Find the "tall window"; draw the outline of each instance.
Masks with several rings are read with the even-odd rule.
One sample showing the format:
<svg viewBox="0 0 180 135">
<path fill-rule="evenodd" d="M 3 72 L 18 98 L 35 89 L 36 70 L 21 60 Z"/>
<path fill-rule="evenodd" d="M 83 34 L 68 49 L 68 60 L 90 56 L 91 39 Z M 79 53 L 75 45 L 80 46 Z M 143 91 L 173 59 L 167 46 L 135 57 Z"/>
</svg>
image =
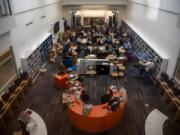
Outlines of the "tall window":
<svg viewBox="0 0 180 135">
<path fill-rule="evenodd" d="M 180 82 L 180 57 L 178 60 L 177 69 L 176 67 L 175 77 L 178 82 Z"/>
<path fill-rule="evenodd" d="M 10 7 L 9 0 L 0 0 L 0 17 L 8 15 L 12 14 L 11 13 Z"/>
</svg>

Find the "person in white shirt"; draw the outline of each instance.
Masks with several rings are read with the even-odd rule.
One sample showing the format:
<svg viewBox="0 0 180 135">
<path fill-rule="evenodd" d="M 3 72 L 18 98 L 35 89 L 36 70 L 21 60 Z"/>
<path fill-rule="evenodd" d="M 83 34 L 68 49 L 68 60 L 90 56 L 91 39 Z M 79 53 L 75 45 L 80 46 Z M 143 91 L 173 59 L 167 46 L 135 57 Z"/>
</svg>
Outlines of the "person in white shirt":
<svg viewBox="0 0 180 135">
<path fill-rule="evenodd" d="M 152 61 L 147 61 L 146 64 L 146 69 L 145 67 L 146 72 L 148 72 L 154 68 L 155 67 L 155 63 Z"/>
<path fill-rule="evenodd" d="M 82 41 L 82 40 L 79 36 L 77 39 L 78 44 L 79 43 L 83 42 Z"/>
<path fill-rule="evenodd" d="M 82 44 L 86 44 L 87 43 L 87 39 L 85 38 L 82 39 Z"/>
<path fill-rule="evenodd" d="M 148 60 L 150 61 L 139 61 L 139 64 L 143 66 L 142 67 L 140 73 L 142 75 L 145 73 L 143 72 L 148 72 L 154 69 L 155 68 L 155 64 L 153 60 Z"/>
</svg>

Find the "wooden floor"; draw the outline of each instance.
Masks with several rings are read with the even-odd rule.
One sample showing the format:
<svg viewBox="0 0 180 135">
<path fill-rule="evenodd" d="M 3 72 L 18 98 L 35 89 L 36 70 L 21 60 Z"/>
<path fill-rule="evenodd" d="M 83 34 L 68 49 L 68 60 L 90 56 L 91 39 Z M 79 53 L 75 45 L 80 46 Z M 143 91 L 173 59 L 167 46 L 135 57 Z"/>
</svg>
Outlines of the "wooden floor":
<svg viewBox="0 0 180 135">
<path fill-rule="evenodd" d="M 166 103 L 162 102 L 162 98 L 157 92 L 157 91 L 149 80 L 147 80 L 142 77 L 138 77 L 133 71 L 132 66 L 128 66 L 128 71 L 127 82 L 124 80 L 119 78 L 115 79 L 109 76 L 83 76 L 85 85 L 90 94 L 91 97 L 94 104 L 98 104 L 100 102 L 99 99 L 109 85 L 116 85 L 119 87 L 123 86 L 127 90 L 128 98 L 128 103 L 123 120 L 118 126 L 107 132 L 101 133 L 98 135 L 145 135 L 144 127 L 146 118 L 151 111 L 156 108 L 166 115 L 170 117 L 165 126 L 164 133 L 166 135 L 178 135 L 180 132 L 180 125 L 172 120 L 172 114 L 166 107 Z M 48 64 L 47 67 L 48 71 L 48 75 L 40 75 L 32 86 L 28 90 L 25 94 L 26 99 L 21 101 L 18 106 L 13 109 L 16 117 L 14 118 L 7 118 L 6 122 L 8 126 L 8 129 L 0 129 L 0 135 L 12 135 L 12 132 L 19 130 L 19 126 L 16 119 L 20 111 L 27 108 L 33 109 L 35 111 L 43 118 L 46 124 L 48 132 L 48 135 L 90 135 L 80 131 L 73 127 L 68 119 L 67 113 L 62 107 L 61 97 L 63 90 L 59 90 L 55 88 L 53 84 L 52 75 L 57 72 L 56 66 Z"/>
</svg>

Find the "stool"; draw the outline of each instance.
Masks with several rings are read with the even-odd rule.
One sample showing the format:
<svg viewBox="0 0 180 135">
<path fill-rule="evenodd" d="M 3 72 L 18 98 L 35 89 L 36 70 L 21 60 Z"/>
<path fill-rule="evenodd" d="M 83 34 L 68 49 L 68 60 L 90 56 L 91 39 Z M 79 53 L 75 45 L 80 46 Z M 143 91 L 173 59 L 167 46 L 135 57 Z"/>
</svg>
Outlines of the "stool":
<svg viewBox="0 0 180 135">
<path fill-rule="evenodd" d="M 57 74 L 53 76 L 55 86 L 58 88 L 60 88 L 60 89 L 68 87 L 66 82 L 68 81 L 68 74 L 60 75 Z"/>
</svg>

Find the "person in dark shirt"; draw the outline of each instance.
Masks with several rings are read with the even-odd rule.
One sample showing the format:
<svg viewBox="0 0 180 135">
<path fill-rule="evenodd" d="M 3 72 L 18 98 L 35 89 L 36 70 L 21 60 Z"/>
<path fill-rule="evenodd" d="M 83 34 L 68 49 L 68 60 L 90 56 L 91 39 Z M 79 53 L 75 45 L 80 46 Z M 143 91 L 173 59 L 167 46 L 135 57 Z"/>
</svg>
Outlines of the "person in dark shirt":
<svg viewBox="0 0 180 135">
<path fill-rule="evenodd" d="M 66 33 L 67 27 L 67 21 L 64 16 L 63 19 L 64 30 Z"/>
<path fill-rule="evenodd" d="M 81 93 L 80 97 L 83 103 L 84 101 L 85 104 L 89 104 L 90 102 L 90 97 L 88 93 L 86 92 L 88 91 L 83 90 Z"/>
<path fill-rule="evenodd" d="M 117 110 L 119 106 L 120 102 L 120 98 L 119 97 L 115 97 L 109 101 L 108 104 L 108 105 L 113 112 Z"/>
<path fill-rule="evenodd" d="M 113 93 L 111 89 L 109 89 L 107 94 L 103 95 L 101 98 L 101 100 L 102 104 L 106 103 L 110 101 L 113 95 Z"/>
<path fill-rule="evenodd" d="M 85 52 L 85 56 L 89 55 L 91 52 L 89 48 L 87 47 L 86 46 Z"/>
</svg>

